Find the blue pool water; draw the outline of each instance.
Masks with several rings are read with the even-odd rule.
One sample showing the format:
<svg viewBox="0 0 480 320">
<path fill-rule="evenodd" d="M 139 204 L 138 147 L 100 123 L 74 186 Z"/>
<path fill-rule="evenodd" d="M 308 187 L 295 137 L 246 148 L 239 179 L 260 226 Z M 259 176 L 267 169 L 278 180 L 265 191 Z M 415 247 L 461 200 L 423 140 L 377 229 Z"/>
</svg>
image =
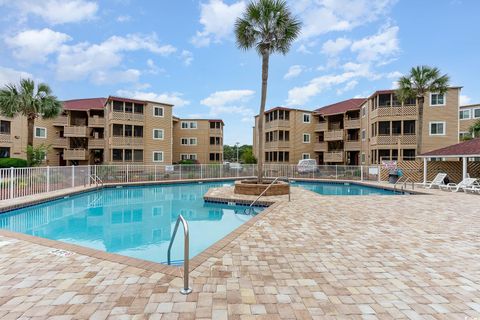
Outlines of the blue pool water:
<svg viewBox="0 0 480 320">
<path fill-rule="evenodd" d="M 233 182 L 199 183 L 134 187 L 108 188 L 17 210 L 0 215 L 0 227 L 9 230 L 83 246 L 91 248 L 156 262 L 165 262 L 167 258 L 167 251 L 172 232 L 178 215 L 182 214 L 188 222 L 190 229 L 190 257 L 195 256 L 251 218 L 243 214 L 245 207 L 205 203 L 203 197 L 209 188 L 232 184 Z M 183 230 L 180 226 L 172 251 L 172 260 L 183 260 Z M 257 212 L 262 210 L 258 207 Z"/>
<path fill-rule="evenodd" d="M 348 183 L 340 183 L 318 182 L 292 181 L 292 186 L 301 187 L 308 190 L 324 195 L 336 195 L 340 196 L 351 195 L 390 195 L 399 194 L 392 191 L 378 188 L 371 187 Z"/>
</svg>

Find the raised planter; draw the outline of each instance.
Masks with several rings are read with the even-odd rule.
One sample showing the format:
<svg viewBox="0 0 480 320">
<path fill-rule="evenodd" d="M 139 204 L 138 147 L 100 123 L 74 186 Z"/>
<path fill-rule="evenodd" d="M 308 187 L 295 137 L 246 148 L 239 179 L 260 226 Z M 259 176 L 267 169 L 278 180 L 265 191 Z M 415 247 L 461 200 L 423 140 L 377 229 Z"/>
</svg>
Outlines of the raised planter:
<svg viewBox="0 0 480 320">
<path fill-rule="evenodd" d="M 262 184 L 258 184 L 256 180 L 241 180 L 235 182 L 234 192 L 235 194 L 250 195 L 259 195 L 266 190 L 272 181 L 264 180 Z M 278 181 L 274 183 L 276 184 L 271 185 L 268 189 L 263 195 L 266 196 L 270 196 L 285 195 L 289 193 L 289 189 L 290 187 L 288 183 L 282 181 Z"/>
</svg>

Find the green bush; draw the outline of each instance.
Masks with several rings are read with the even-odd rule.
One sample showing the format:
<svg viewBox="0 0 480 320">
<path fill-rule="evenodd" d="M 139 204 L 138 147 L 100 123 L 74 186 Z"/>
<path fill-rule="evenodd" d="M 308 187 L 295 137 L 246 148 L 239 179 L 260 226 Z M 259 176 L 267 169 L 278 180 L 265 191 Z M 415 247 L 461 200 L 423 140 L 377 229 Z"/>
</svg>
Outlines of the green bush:
<svg viewBox="0 0 480 320">
<path fill-rule="evenodd" d="M 15 158 L 0 158 L 0 168 L 11 168 L 9 167 L 20 168 L 27 167 L 27 161 L 23 159 Z"/>
</svg>

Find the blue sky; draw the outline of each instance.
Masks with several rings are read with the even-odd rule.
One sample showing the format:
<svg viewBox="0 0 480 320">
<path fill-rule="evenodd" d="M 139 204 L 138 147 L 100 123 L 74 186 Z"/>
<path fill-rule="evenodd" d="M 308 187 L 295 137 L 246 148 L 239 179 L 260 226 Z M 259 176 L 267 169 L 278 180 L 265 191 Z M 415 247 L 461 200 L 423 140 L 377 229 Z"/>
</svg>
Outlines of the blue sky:
<svg viewBox="0 0 480 320">
<path fill-rule="evenodd" d="M 237 49 L 232 35 L 233 23 L 245 7 L 245 1 L 200 0 L 155 1 L 112 0 L 108 1 L 80 0 L 10 1 L 0 0 L 0 85 L 17 81 L 21 77 L 29 77 L 49 83 L 59 98 L 66 99 L 116 95 L 175 103 L 174 114 L 183 117 L 204 117 L 225 119 L 225 143 L 251 143 L 253 118 L 259 107 L 260 93 L 260 60 L 255 52 L 244 52 Z M 393 88 L 397 78 L 412 66 L 426 64 L 437 67 L 451 76 L 451 85 L 464 86 L 461 99 L 465 103 L 480 103 L 480 49 L 478 16 L 480 0 L 290 0 L 288 5 L 303 23 L 302 36 L 295 42 L 288 56 L 273 56 L 271 60 L 267 108 L 280 105 L 312 110 L 344 99 L 366 96 L 378 89 Z"/>
</svg>

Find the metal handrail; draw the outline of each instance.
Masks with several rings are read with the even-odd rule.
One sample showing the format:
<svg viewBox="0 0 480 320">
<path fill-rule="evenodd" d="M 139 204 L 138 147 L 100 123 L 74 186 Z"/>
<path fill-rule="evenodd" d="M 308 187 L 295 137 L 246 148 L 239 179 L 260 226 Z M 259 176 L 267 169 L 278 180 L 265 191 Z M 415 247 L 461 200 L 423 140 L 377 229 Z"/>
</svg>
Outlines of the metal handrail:
<svg viewBox="0 0 480 320">
<path fill-rule="evenodd" d="M 175 225 L 173 234 L 170 241 L 167 253 L 167 262 L 169 266 L 171 263 L 171 249 L 180 223 L 181 221 L 184 231 L 184 287 L 180 291 L 180 293 L 185 295 L 189 294 L 193 291 L 189 286 L 189 230 L 187 221 L 183 217 L 182 215 L 179 215 Z"/>
<path fill-rule="evenodd" d="M 88 174 L 84 179 L 84 188 L 86 185 L 86 180 L 89 179 L 89 181 L 91 180 L 96 184 L 97 188 L 99 184 L 103 187 L 104 187 L 104 183 L 103 182 L 97 175 L 93 174 Z"/>
<path fill-rule="evenodd" d="M 407 183 L 410 179 L 410 177 L 407 177 L 403 183 L 402 184 L 402 189 L 401 187 L 402 193 L 405 188 L 406 190 Z M 414 190 L 414 182 L 412 179 L 411 183 L 412 187 L 412 190 Z"/>
<path fill-rule="evenodd" d="M 253 207 L 253 206 L 268 190 L 274 183 L 280 179 L 286 179 L 288 184 L 290 185 L 290 179 L 287 177 L 276 177 L 265 189 L 249 206 L 249 208 Z M 289 195 L 289 202 L 290 200 L 290 189 L 289 187 L 289 192 L 288 197 Z"/>
<path fill-rule="evenodd" d="M 395 192 L 397 188 L 397 183 L 398 185 L 401 181 L 403 184 L 402 178 L 406 177 L 404 176 L 400 177 L 395 183 L 393 189 L 394 187 L 394 192 Z"/>
</svg>

